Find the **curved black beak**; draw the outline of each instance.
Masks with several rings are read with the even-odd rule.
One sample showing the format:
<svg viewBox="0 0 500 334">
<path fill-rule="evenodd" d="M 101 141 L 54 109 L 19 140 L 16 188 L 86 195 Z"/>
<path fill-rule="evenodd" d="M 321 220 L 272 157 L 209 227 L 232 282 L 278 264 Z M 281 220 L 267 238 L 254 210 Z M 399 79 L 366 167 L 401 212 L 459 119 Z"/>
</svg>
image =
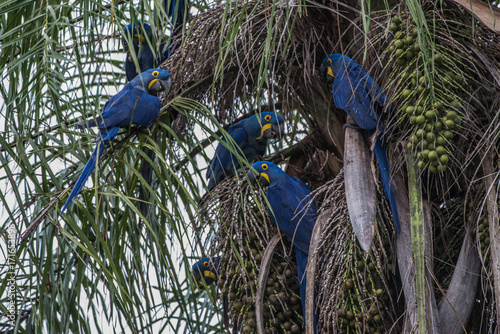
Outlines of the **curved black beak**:
<svg viewBox="0 0 500 334">
<path fill-rule="evenodd" d="M 327 74 L 327 66 L 326 66 L 323 64 L 321 64 L 320 69 L 320 73 L 321 79 L 324 83 L 328 83 Z"/>
<path fill-rule="evenodd" d="M 249 181 L 253 183 L 258 182 L 261 186 L 265 187 L 270 185 L 267 174 L 263 173 L 258 174 L 254 174 L 257 173 L 250 169 L 247 174 L 247 179 L 248 177 Z"/>
<path fill-rule="evenodd" d="M 149 87 L 149 90 L 153 92 L 159 92 L 164 91 L 167 96 L 170 92 L 172 88 L 172 80 L 170 76 L 168 78 L 163 80 L 155 79 L 154 83 Z"/>
<path fill-rule="evenodd" d="M 192 276 L 194 281 L 198 283 L 201 281 L 201 275 L 200 270 L 196 269 L 192 271 Z"/>
</svg>

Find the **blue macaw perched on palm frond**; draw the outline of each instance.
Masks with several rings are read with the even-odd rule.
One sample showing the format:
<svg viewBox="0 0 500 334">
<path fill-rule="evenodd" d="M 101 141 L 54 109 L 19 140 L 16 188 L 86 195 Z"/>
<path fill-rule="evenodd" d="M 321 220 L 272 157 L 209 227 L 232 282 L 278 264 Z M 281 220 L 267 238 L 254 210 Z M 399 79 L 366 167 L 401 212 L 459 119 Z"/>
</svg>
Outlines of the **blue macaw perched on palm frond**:
<svg viewBox="0 0 500 334">
<path fill-rule="evenodd" d="M 130 81 L 140 73 L 144 72 L 150 69 L 158 67 L 168 56 L 168 50 L 165 50 L 157 55 L 154 51 L 151 26 L 146 23 L 137 22 L 129 24 L 123 28 L 122 42 L 126 51 L 125 70 L 128 82 Z M 132 54 L 130 50 L 128 41 L 131 41 L 138 62 L 139 68 L 136 68 Z M 160 46 L 160 50 L 164 50 L 164 47 Z"/>
<path fill-rule="evenodd" d="M 145 127 L 149 125 L 158 117 L 161 107 L 161 102 L 159 98 L 153 95 L 163 91 L 167 94 L 171 91 L 172 81 L 168 71 L 161 69 L 151 69 L 132 79 L 117 95 L 116 93 L 105 105 L 103 109 L 102 114 L 97 120 L 92 119 L 88 121 L 87 125 L 80 125 L 80 127 L 90 127 L 97 126 L 100 131 L 100 135 L 97 139 L 97 144 L 95 149 L 81 174 L 61 211 L 61 215 L 71 202 L 73 198 L 77 196 L 81 190 L 84 184 L 94 169 L 97 161 L 104 150 L 105 146 L 110 144 L 116 137 L 120 128 L 128 128 L 132 125 L 136 125 Z"/>
<path fill-rule="evenodd" d="M 240 121 L 230 127 L 227 132 L 237 146 L 241 149 L 240 153 L 250 162 L 259 156 L 264 156 L 267 145 L 267 140 L 276 136 L 284 132 L 284 124 L 281 116 L 271 112 L 262 112 Z M 211 190 L 215 185 L 226 177 L 234 174 L 237 169 L 240 168 L 240 164 L 236 156 L 232 153 L 220 142 L 216 149 L 215 154 L 210 164 L 206 177 L 208 180 L 208 189 Z M 223 138 L 224 142 L 231 146 L 232 143 Z"/>
<path fill-rule="evenodd" d="M 302 306 L 305 320 L 306 269 L 309 249 L 311 237 L 317 217 L 317 211 L 315 202 L 312 197 L 310 189 L 305 182 L 296 177 L 289 177 L 286 173 L 273 163 L 264 161 L 260 161 L 253 164 L 251 169 L 247 175 L 251 182 L 256 180 L 263 186 L 268 186 L 266 196 L 270 206 L 268 209 L 271 216 L 279 228 L 280 232 L 290 239 L 295 247 L 298 276 L 300 286 L 300 291 Z M 314 327 L 316 331 L 316 315 L 315 318 Z M 256 171 L 257 175 L 253 173 Z"/>
<path fill-rule="evenodd" d="M 171 52 L 171 42 L 179 27 L 182 26 L 186 15 L 188 4 L 188 0 L 165 0 L 165 9 L 167 16 L 171 16 L 171 23 L 172 27 L 170 41 L 167 46 L 167 41 L 161 42 L 157 53 L 153 40 L 152 30 L 150 24 L 139 22 L 131 23 L 123 28 L 122 42 L 127 53 L 125 63 L 125 70 L 128 81 L 132 80 L 136 75 L 152 68 L 156 68 L 168 58 Z M 133 46 L 135 54 L 137 58 L 139 69 L 137 69 L 131 53 L 129 49 L 129 45 Z"/>
<path fill-rule="evenodd" d="M 340 54 L 333 54 L 325 57 L 321 66 L 321 72 L 323 79 L 327 82 L 333 82 L 333 86 L 332 93 L 334 102 L 337 108 L 343 109 L 347 114 L 353 118 L 357 126 L 360 128 L 369 130 L 370 136 L 378 130 L 383 134 L 384 128 L 379 119 L 386 101 L 386 97 L 372 77 L 367 74 L 361 66 L 348 57 Z M 374 152 L 379 165 L 383 188 L 390 205 L 394 220 L 397 232 L 400 233 L 400 223 L 391 176 L 389 164 L 386 153 L 385 146 L 380 135 L 379 134 L 375 141 Z"/>
<path fill-rule="evenodd" d="M 192 267 L 192 274 L 194 281 L 200 286 L 204 286 L 200 281 L 204 280 L 206 285 L 208 286 L 218 280 L 219 273 L 219 269 L 221 257 L 213 257 L 211 258 L 207 257 L 202 259 L 195 263 Z"/>
</svg>

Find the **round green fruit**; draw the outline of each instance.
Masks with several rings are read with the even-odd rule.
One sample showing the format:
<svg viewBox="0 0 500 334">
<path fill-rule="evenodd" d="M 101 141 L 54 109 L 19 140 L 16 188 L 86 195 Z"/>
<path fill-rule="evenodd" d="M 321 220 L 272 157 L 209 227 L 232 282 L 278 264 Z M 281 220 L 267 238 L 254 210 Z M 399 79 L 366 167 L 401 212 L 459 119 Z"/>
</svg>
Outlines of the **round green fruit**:
<svg viewBox="0 0 500 334">
<path fill-rule="evenodd" d="M 436 140 L 436 144 L 442 146 L 446 144 L 446 138 L 442 136 L 438 136 Z M 443 134 L 444 136 L 444 133 Z"/>
<path fill-rule="evenodd" d="M 397 57 L 401 57 L 404 53 L 404 50 L 400 48 L 397 48 L 395 52 L 395 56 Z"/>
<path fill-rule="evenodd" d="M 423 125 L 425 123 L 426 119 L 423 115 L 420 115 L 416 117 L 416 124 L 419 125 Z"/>
<path fill-rule="evenodd" d="M 412 92 L 412 90 L 408 89 L 404 89 L 402 93 L 402 97 L 405 99 L 408 99 L 406 98 L 410 97 L 410 95 Z"/>
<path fill-rule="evenodd" d="M 439 156 L 441 156 L 445 154 L 446 154 L 446 150 L 443 146 L 439 145 L 441 146 L 436 147 L 436 151 Z"/>
<path fill-rule="evenodd" d="M 447 167 L 446 165 L 439 165 L 438 167 L 437 165 L 438 172 L 442 172 L 446 171 Z"/>
<path fill-rule="evenodd" d="M 394 41 L 393 45 L 398 49 L 402 49 L 404 45 L 404 44 L 403 40 L 399 39 L 398 39 Z"/>
<path fill-rule="evenodd" d="M 397 63 L 398 65 L 402 66 L 406 64 L 406 59 L 402 58 L 398 58 Z"/>
<path fill-rule="evenodd" d="M 440 156 L 439 160 L 442 165 L 444 165 L 448 164 L 449 160 L 449 159 L 448 155 L 444 154 Z"/>
<path fill-rule="evenodd" d="M 457 119 L 457 113 L 453 110 L 448 110 L 446 115 L 447 119 L 454 121 Z"/>
<path fill-rule="evenodd" d="M 431 120 L 435 119 L 436 115 L 434 110 L 429 110 L 425 112 L 425 118 L 429 120 Z"/>
<path fill-rule="evenodd" d="M 408 106 L 405 111 L 408 116 L 412 116 L 415 111 L 415 108 L 412 106 Z"/>
<path fill-rule="evenodd" d="M 436 137 L 434 133 L 432 132 L 427 132 L 426 134 L 426 138 L 428 142 L 433 143 L 435 141 Z"/>
<path fill-rule="evenodd" d="M 436 151 L 430 151 L 428 154 L 428 156 L 429 160 L 434 161 L 438 159 L 438 156 Z"/>
<path fill-rule="evenodd" d="M 389 28 L 391 31 L 395 32 L 399 30 L 399 26 L 397 24 L 393 23 L 392 23 Z"/>
<path fill-rule="evenodd" d="M 449 129 L 451 130 L 454 129 L 455 125 L 454 121 L 449 119 L 448 118 L 445 122 L 445 126 Z"/>
</svg>

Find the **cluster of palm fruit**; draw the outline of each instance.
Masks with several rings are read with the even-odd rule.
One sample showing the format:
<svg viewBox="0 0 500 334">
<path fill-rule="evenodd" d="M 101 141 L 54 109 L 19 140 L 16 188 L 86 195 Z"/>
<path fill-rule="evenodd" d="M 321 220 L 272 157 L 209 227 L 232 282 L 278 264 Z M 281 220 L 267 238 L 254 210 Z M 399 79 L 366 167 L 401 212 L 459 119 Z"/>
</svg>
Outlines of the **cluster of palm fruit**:
<svg viewBox="0 0 500 334">
<path fill-rule="evenodd" d="M 460 95 L 466 85 L 466 81 L 451 57 L 446 52 L 446 48 L 438 43 L 440 39 L 436 39 L 436 47 L 432 56 L 428 61 L 429 67 L 433 66 L 433 78 L 425 74 L 422 47 L 418 40 L 418 30 L 413 20 L 403 14 L 392 19 L 389 29 L 394 33 L 395 37 L 386 50 L 389 60 L 388 65 L 393 67 L 393 81 L 397 88 L 396 97 L 399 102 L 399 109 L 401 116 L 409 118 L 412 128 L 412 134 L 408 143 L 408 150 L 417 154 L 419 169 L 428 169 L 433 173 L 444 172 L 447 168 L 450 158 L 455 132 L 460 128 L 462 121 L 462 102 Z"/>
<path fill-rule="evenodd" d="M 484 214 L 479 220 L 477 227 L 477 229 L 472 229 L 471 231 L 472 235 L 476 235 L 479 241 L 481 253 L 481 257 L 485 266 L 487 266 L 490 262 L 491 257 L 490 254 L 490 245 L 489 226 L 489 222 L 487 217 Z"/>
<path fill-rule="evenodd" d="M 384 333 L 387 324 L 393 323 L 390 314 L 387 310 L 385 304 L 391 298 L 388 293 L 380 273 L 380 269 L 377 265 L 377 262 L 371 253 L 366 259 L 362 251 L 355 246 L 349 254 L 348 265 L 343 284 L 338 296 L 340 301 L 338 305 L 336 325 L 332 322 L 323 322 L 323 329 L 325 332 L 352 333 Z"/>
<path fill-rule="evenodd" d="M 221 237 L 222 261 L 221 274 L 217 283 L 222 295 L 228 299 L 230 316 L 232 323 L 233 333 L 256 333 L 256 311 L 255 307 L 257 286 L 257 282 L 260 272 L 262 258 L 267 242 L 259 232 L 259 226 L 253 226 L 247 222 L 240 220 L 226 223 L 226 231 L 236 230 L 242 233 L 235 237 L 229 234 Z M 263 309 L 264 333 L 268 334 L 275 333 L 301 333 L 303 324 L 301 302 L 295 260 L 286 255 L 290 253 L 290 243 L 283 237 L 283 242 L 286 246 L 286 251 L 280 244 L 276 249 L 273 256 L 269 276 L 265 287 Z"/>
</svg>

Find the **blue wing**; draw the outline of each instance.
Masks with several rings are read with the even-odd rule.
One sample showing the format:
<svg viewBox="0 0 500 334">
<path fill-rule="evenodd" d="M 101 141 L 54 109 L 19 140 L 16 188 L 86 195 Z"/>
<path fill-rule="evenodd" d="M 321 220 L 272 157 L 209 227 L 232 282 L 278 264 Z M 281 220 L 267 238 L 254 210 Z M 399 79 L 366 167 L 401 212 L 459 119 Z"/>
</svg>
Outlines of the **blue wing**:
<svg viewBox="0 0 500 334">
<path fill-rule="evenodd" d="M 337 107 L 346 111 L 346 113 L 352 117 L 358 126 L 364 129 L 372 129 L 377 128 L 380 114 L 385 100 L 385 96 L 378 85 L 374 81 L 362 68 L 359 64 L 352 61 L 346 64 L 342 63 L 335 79 L 332 91 L 334 102 Z"/>
<path fill-rule="evenodd" d="M 153 122 L 158 117 L 159 111 L 161 108 L 161 103 L 158 98 L 147 93 L 142 88 L 126 85 L 119 94 L 117 98 L 108 103 L 103 110 L 102 117 L 96 125 L 101 129 L 113 127 L 128 127 L 133 124 L 143 126 L 147 126 Z"/>
<path fill-rule="evenodd" d="M 317 212 L 315 202 L 311 203 L 312 197 L 310 189 L 305 182 L 295 177 L 268 188 L 266 196 L 273 211 L 269 213 L 275 220 L 279 227 L 280 231 L 292 241 L 295 248 L 297 267 L 297 273 L 300 285 L 300 291 L 302 306 L 305 320 L 305 308 L 306 286 L 307 279 L 306 275 L 309 247 L 312 233 L 317 217 Z M 314 314 L 314 326 L 316 334 L 316 314 Z"/>
<path fill-rule="evenodd" d="M 267 198 L 274 211 L 269 213 L 274 217 L 282 233 L 292 240 L 294 245 L 304 253 L 308 255 L 310 240 L 317 216 L 317 212 L 315 202 L 310 203 L 312 196 L 309 188 L 304 182 L 299 183 L 292 179 L 291 182 L 268 187 Z"/>
<path fill-rule="evenodd" d="M 234 170 L 238 169 L 240 165 L 236 157 L 220 142 L 217 147 L 213 158 L 210 164 L 210 167 L 207 171 L 206 177 L 209 181 L 207 186 L 210 191 L 218 182 L 222 181 L 225 177 L 234 173 Z M 239 122 L 229 128 L 227 132 L 239 147 L 241 148 L 245 147 L 248 135 Z"/>
</svg>

